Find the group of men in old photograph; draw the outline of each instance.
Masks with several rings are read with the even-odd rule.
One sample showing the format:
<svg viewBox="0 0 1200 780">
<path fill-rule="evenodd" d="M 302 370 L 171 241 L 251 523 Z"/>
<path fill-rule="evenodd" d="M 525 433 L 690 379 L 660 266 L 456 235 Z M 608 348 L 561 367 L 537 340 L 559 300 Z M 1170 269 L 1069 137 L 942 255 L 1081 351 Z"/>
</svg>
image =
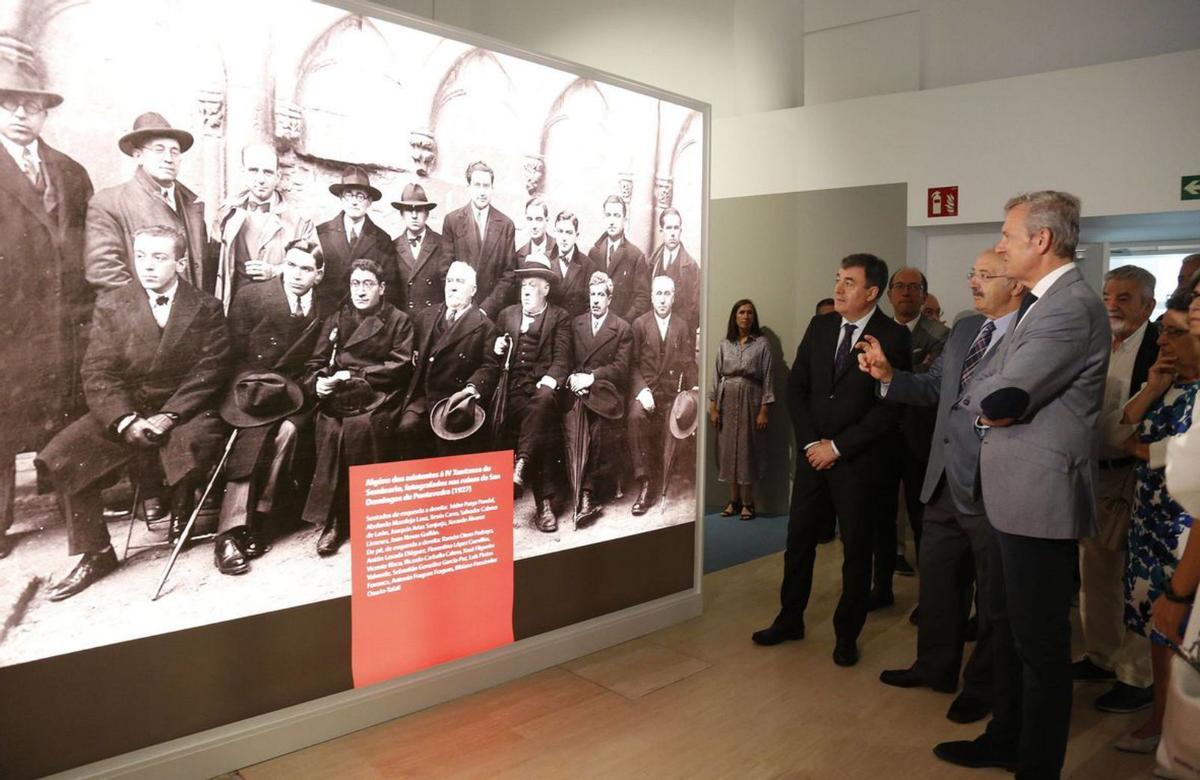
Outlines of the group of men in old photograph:
<svg viewBox="0 0 1200 780">
<path fill-rule="evenodd" d="M 687 395 L 698 382 L 699 268 L 680 242 L 682 216 L 669 207 L 657 219 L 664 239 L 650 259 L 624 235 L 630 205 L 615 194 L 596 204 L 604 230 L 590 249 L 580 249 L 581 220 L 569 211 L 554 212 L 541 195 L 528 199 L 523 217 L 528 241 L 517 246 L 518 228 L 494 204 L 495 171 L 481 160 L 464 171 L 469 203 L 445 215 L 440 235 L 427 222 L 437 206 L 414 181 L 394 203 L 405 229 L 394 240 L 368 214 L 383 197 L 365 168 L 350 165 L 329 188 L 342 210 L 319 225 L 287 198 L 275 147 L 253 142 L 239 151 L 245 187 L 221 205 L 211 225 L 195 193 L 177 179 L 194 137 L 156 112 L 143 113 L 115 145 L 137 165 L 129 181 L 94 193 L 85 168 L 41 140 L 41 130 L 62 97 L 46 87 L 34 51 L 8 36 L 0 47 L 0 275 L 3 361 L 39 383 L 6 382 L 0 417 L 7 429 L 0 457 L 1 533 L 12 521 L 16 454 L 35 450 L 39 484 L 57 491 L 77 565 L 48 591 L 51 600 L 69 599 L 119 567 L 106 522 L 124 515 L 165 522 L 172 544 L 202 531 L 214 535 L 214 565 L 224 574 L 242 574 L 298 516 L 320 530 L 316 552 L 332 556 L 349 537 L 348 467 L 360 464 L 512 448 L 515 489 L 533 492 L 535 528 L 553 534 L 564 510 L 579 527 L 597 521 L 605 496 L 633 486 L 635 516 L 656 503 L 651 489 L 665 485 L 663 439 L 689 426 Z M 107 507 L 105 490 L 127 476 L 135 499 Z M 8 553 L 12 538 L 0 535 L 0 556 Z M 572 459 L 579 473 L 569 480 L 564 465 Z"/>
</svg>

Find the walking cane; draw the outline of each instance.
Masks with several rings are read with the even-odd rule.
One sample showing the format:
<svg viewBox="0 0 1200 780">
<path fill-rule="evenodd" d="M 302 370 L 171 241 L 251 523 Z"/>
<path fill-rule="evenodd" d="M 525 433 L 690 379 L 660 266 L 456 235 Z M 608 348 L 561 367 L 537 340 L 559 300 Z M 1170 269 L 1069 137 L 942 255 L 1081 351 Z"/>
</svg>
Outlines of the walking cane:
<svg viewBox="0 0 1200 780">
<path fill-rule="evenodd" d="M 225 465 L 240 430 L 235 428 L 230 435 L 221 458 L 218 463 L 205 489 L 190 515 L 188 521 L 174 547 L 164 570 L 160 578 L 152 601 L 156 601 L 160 597 L 162 589 L 184 545 L 188 539 L 203 505 L 211 492 Z"/>
</svg>

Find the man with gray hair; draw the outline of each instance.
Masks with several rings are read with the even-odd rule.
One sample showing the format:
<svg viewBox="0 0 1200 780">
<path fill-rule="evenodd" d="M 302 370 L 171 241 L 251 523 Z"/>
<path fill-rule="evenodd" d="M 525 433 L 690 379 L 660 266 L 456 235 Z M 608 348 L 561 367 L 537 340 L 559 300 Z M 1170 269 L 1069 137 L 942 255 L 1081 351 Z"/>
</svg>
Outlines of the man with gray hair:
<svg viewBox="0 0 1200 780">
<path fill-rule="evenodd" d="M 1136 426 L 1121 424 L 1125 403 L 1140 389 L 1158 355 L 1157 327 L 1148 320 L 1155 307 L 1155 277 L 1138 266 L 1128 265 L 1109 270 L 1104 279 L 1103 300 L 1113 334 L 1100 428 L 1099 480 L 1096 486 L 1097 536 L 1079 540 L 1081 585 L 1080 606 L 1085 655 L 1072 666 L 1075 681 L 1114 681 L 1110 690 L 1095 700 L 1095 707 L 1104 712 L 1129 713 L 1150 707 L 1153 701 L 1149 642 L 1139 633 L 1125 630 L 1123 587 L 1135 476 L 1135 459 L 1117 445 L 1131 436 Z"/>
<path fill-rule="evenodd" d="M 983 735 L 972 741 L 943 742 L 934 747 L 935 756 L 960 766 L 1016 768 L 1018 777 L 1058 777 L 1062 770 L 1069 733 L 1072 693 L 1070 608 L 1077 565 L 1078 540 L 1095 534 L 1094 451 L 1104 398 L 1112 335 L 1103 304 L 1087 285 L 1074 260 L 1079 231 L 1080 200 L 1066 192 L 1044 191 L 1017 196 L 1004 205 L 1006 214 L 996 252 L 1004 256 L 1006 276 L 1030 288 L 1008 336 L 959 403 L 972 416 L 981 436 L 979 483 L 986 513 L 996 533 L 992 549 L 995 687 L 994 715 Z"/>
<path fill-rule="evenodd" d="M 222 300 L 227 313 L 237 289 L 247 283 L 264 281 L 277 277 L 283 272 L 286 247 L 298 240 L 314 241 L 316 237 L 313 223 L 295 210 L 279 187 L 281 179 L 277 152 L 272 145 L 254 142 L 242 149 L 241 157 L 245 188 L 224 204 L 214 230 L 219 239 L 220 247 L 215 295 Z"/>
</svg>

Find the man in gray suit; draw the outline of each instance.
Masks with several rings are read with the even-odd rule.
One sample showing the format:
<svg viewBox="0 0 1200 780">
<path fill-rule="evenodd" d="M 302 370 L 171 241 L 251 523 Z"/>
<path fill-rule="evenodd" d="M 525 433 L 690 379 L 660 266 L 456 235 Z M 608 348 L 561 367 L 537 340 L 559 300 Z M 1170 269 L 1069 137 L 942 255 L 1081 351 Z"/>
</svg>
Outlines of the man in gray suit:
<svg viewBox="0 0 1200 780">
<path fill-rule="evenodd" d="M 926 503 L 921 547 L 920 610 L 916 662 L 908 669 L 886 670 L 879 677 L 885 684 L 905 688 L 927 686 L 946 693 L 956 692 L 964 647 L 967 619 L 971 605 L 971 570 L 980 593 L 979 604 L 987 606 L 991 583 L 987 566 L 994 535 L 975 489 L 980 445 L 972 416 L 959 403 L 971 389 L 971 378 L 985 368 L 1014 320 L 1026 287 L 1006 277 L 1004 259 L 990 250 L 979 255 L 968 278 L 976 314 L 962 318 L 950 334 L 944 349 L 925 371 L 894 371 L 876 342 L 867 336 L 859 367 L 880 382 L 879 395 L 908 405 L 906 412 L 937 406 L 931 446 L 919 500 Z M 990 711 L 992 699 L 991 624 L 985 611 L 980 617 L 977 642 L 964 671 L 964 689 L 946 713 L 950 720 L 963 723 L 979 720 Z"/>
<path fill-rule="evenodd" d="M 1044 191 L 1021 195 L 1009 200 L 997 252 L 1006 258 L 1006 275 L 1031 288 L 1005 341 L 959 403 L 974 419 L 981 434 L 980 483 L 985 509 L 996 535 L 988 572 L 994 584 L 992 643 L 996 683 L 993 717 L 984 734 L 972 741 L 941 742 L 934 748 L 935 755 L 951 763 L 972 767 L 997 766 L 1016 769 L 1018 778 L 1059 777 L 1065 756 L 1072 700 L 1070 608 L 1074 587 L 1077 542 L 1095 531 L 1096 428 L 1102 408 L 1111 337 L 1105 309 L 1095 292 L 1088 287 L 1073 260 L 1078 239 L 1079 200 L 1066 192 Z"/>
<path fill-rule="evenodd" d="M 892 459 L 905 497 L 905 508 L 914 541 L 914 559 L 919 557 L 924 506 L 919 498 L 928 463 L 936 411 L 932 406 L 911 406 L 905 409 L 898 435 L 894 438 L 896 451 Z M 943 351 L 950 330 L 941 323 L 923 318 L 920 313 L 928 291 L 928 283 L 924 274 L 916 268 L 902 267 L 893 274 L 889 282 L 887 295 L 893 309 L 895 321 L 909 329 L 912 340 L 912 364 L 914 373 L 925 373 Z M 891 502 L 875 537 L 874 583 L 870 605 L 873 609 L 893 604 L 892 584 L 893 573 L 911 576 L 916 572 L 903 555 L 902 533 L 898 531 L 899 514 L 898 510 L 899 499 L 898 495 L 887 497 Z"/>
</svg>

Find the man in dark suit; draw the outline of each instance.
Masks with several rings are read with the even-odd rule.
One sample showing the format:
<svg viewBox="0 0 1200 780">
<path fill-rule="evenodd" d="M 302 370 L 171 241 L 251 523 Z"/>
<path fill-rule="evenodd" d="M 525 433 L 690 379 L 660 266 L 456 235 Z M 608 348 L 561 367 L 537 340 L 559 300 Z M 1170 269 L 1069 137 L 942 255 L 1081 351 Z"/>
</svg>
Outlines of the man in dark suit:
<svg viewBox="0 0 1200 780">
<path fill-rule="evenodd" d="M 279 187 L 281 176 L 276 149 L 269 144 L 255 143 L 242 148 L 241 157 L 245 188 L 225 203 L 218 218 L 214 232 L 220 247 L 215 295 L 222 300 L 228 310 L 239 288 L 249 283 L 265 281 L 276 278 L 283 272 L 286 247 L 298 240 L 315 241 L 314 226 L 309 219 L 301 215 Z"/>
<path fill-rule="evenodd" d="M 224 574 L 241 574 L 249 569 L 249 561 L 269 550 L 268 520 L 284 503 L 297 510 L 304 505 L 306 477 L 311 470 L 311 404 L 307 404 L 276 422 L 241 428 L 225 469 L 226 486 L 214 552 L 215 566 Z M 323 316 L 314 290 L 323 279 L 324 264 L 320 247 L 313 240 L 299 239 L 286 246 L 280 274 L 268 283 L 244 285 L 235 298 L 228 319 L 234 368 L 240 376 L 243 372 L 273 372 L 293 381 L 300 381 L 316 345 Z"/>
<path fill-rule="evenodd" d="M 610 310 L 613 297 L 613 281 L 601 271 L 594 271 L 589 281 L 590 312 L 575 318 L 572 324 L 574 369 L 567 381 L 567 387 L 575 397 L 590 396 L 597 405 L 586 410 L 589 434 L 588 458 L 582 481 L 580 502 L 577 508 L 576 523 L 591 519 L 603 509 L 596 499 L 597 488 L 607 480 L 620 454 L 611 443 L 620 439 L 613 427 L 613 419 L 620 419 L 633 357 L 633 333 L 629 325 Z M 601 404 L 609 407 L 604 414 L 599 411 Z"/>
<path fill-rule="evenodd" d="M 902 408 L 877 397 L 874 382 L 859 370 L 852 350 L 865 334 L 877 338 L 892 364 L 906 371 L 910 365 L 910 334 L 876 307 L 888 277 L 886 263 L 872 254 L 851 254 L 841 261 L 834 288 L 836 314 L 813 317 L 798 349 L 788 380 L 788 398 L 798 447 L 805 455 L 798 459 L 793 485 L 780 610 L 770 627 L 753 633 L 753 641 L 764 646 L 804 637 L 803 615 L 809 601 L 816 548 L 831 503 L 836 513 L 843 547 L 842 593 L 833 618 L 837 639 L 833 657 L 836 664 L 848 667 L 858 662 L 857 638 L 866 618 L 871 578 L 871 556 L 875 531 L 886 503 L 882 498 L 898 490 L 890 460 L 889 438 L 897 432 Z"/>
<path fill-rule="evenodd" d="M 658 223 L 663 235 L 663 242 L 652 254 L 649 259 L 651 279 L 664 275 L 671 278 L 675 286 L 675 301 L 672 312 L 690 324 L 693 330 L 699 326 L 700 269 L 698 264 L 681 244 L 682 218 L 677 209 L 669 206 L 660 213 Z"/>
<path fill-rule="evenodd" d="M 450 262 L 450 257 L 443 244 L 443 236 L 428 226 L 427 221 L 437 204 L 429 201 L 421 184 L 409 183 L 403 190 L 401 200 L 390 204 L 399 211 L 406 228 L 394 242 L 399 267 L 400 281 L 405 288 L 406 313 L 414 318 L 420 310 L 437 307 L 443 303 L 445 274 Z"/>
<path fill-rule="evenodd" d="M 177 181 L 181 157 L 193 146 L 193 136 L 184 130 L 173 128 L 159 113 L 147 112 L 136 118 L 132 130 L 117 141 L 120 150 L 137 161 L 137 168 L 132 179 L 122 184 L 96 192 L 89 204 L 86 219 L 85 244 L 85 269 L 88 282 L 99 291 L 121 287 L 134 279 L 133 254 L 133 235 L 139 228 L 154 225 L 172 225 L 184 233 L 186 249 L 181 279 L 196 289 L 212 294 L 215 289 L 217 270 L 216 257 L 210 252 L 203 205 L 192 191 Z"/>
<path fill-rule="evenodd" d="M 443 224 L 444 241 L 451 258 L 466 263 L 475 269 L 478 288 L 486 292 L 478 307 L 490 318 L 494 319 L 509 302 L 513 287 L 513 272 L 515 268 L 515 229 L 512 220 L 491 205 L 494 183 L 494 170 L 483 161 L 475 161 L 468 166 L 466 173 L 470 203 L 447 214 Z"/>
<path fill-rule="evenodd" d="M 51 147 L 39 136 L 51 109 L 62 103 L 62 97 L 46 88 L 32 48 L 10 39 L 4 56 L 0 56 L 0 188 L 0 335 L 0 365 L 20 367 L 24 376 L 36 378 L 41 388 L 36 392 L 24 382 L 8 382 L 0 393 L 0 426 L 5 431 L 0 451 L 0 559 L 7 555 L 13 540 L 5 534 L 14 519 L 16 454 L 38 448 L 80 411 L 83 403 L 77 374 L 84 350 L 92 295 L 84 278 L 82 258 L 84 215 L 93 187 L 87 172 L 74 160 Z"/>
<path fill-rule="evenodd" d="M 316 288 L 318 304 L 322 311 L 330 313 L 338 310 L 348 294 L 351 265 L 356 259 L 370 259 L 377 263 L 382 273 L 388 302 L 403 311 L 407 311 L 404 299 L 406 285 L 401 284 L 397 256 L 391 237 L 371 220 L 367 213 L 371 205 L 382 197 L 382 193 L 371 185 L 367 172 L 358 166 L 349 166 L 344 170 L 340 181 L 329 186 L 330 192 L 340 198 L 343 209 L 336 217 L 317 226 L 316 230 L 324 258 L 325 266 L 324 282 Z"/>
<path fill-rule="evenodd" d="M 921 546 L 920 604 L 916 663 L 906 669 L 885 670 L 879 678 L 886 684 L 904 688 L 927 686 L 944 693 L 957 691 L 971 597 L 973 571 L 980 611 L 976 643 L 963 674 L 963 691 L 951 705 L 946 717 L 960 723 L 977 721 L 989 713 L 993 696 L 990 606 L 993 594 L 988 565 L 994 534 L 976 490 L 980 442 L 972 417 L 958 403 L 970 390 L 972 376 L 985 368 L 1013 323 L 1026 288 L 1006 278 L 1004 259 L 990 250 L 978 256 L 968 277 L 975 307 L 981 316 L 964 316 L 952 331 L 944 349 L 924 371 L 894 371 L 875 339 L 866 336 L 869 345 L 859 358 L 860 368 L 880 382 L 880 395 L 911 408 L 937 408 L 928 466 L 919 498 L 927 504 Z"/>
<path fill-rule="evenodd" d="M 1072 695 L 1070 607 L 1077 569 L 1078 540 L 1095 531 L 1094 452 L 1111 346 L 1111 332 L 1103 306 L 1074 264 L 1079 228 L 1079 199 L 1064 192 L 1042 191 L 1010 199 L 997 251 L 1006 258 L 1006 276 L 1031 288 L 1012 329 L 961 403 L 984 433 L 980 458 L 980 486 L 988 518 L 997 532 L 991 560 L 995 595 L 993 644 L 996 681 L 993 717 L 984 734 L 975 740 L 940 743 L 934 749 L 935 755 L 951 763 L 972 767 L 997 766 L 1016 769 L 1019 777 L 1057 777 L 1061 772 L 1068 740 Z"/>
<path fill-rule="evenodd" d="M 494 351 L 496 335 L 495 325 L 472 301 L 476 291 L 475 269 L 463 261 L 454 261 L 447 270 L 443 305 L 419 311 L 414 324 L 416 348 L 413 353 L 414 373 L 403 408 L 398 434 L 403 457 L 415 458 L 483 451 L 483 430 L 458 440 L 448 440 L 434 435 L 430 421 L 430 413 L 437 402 L 448 399 L 448 407 L 454 408 L 473 399 L 474 404 L 487 403 L 494 392 L 500 368 Z"/>
<path fill-rule="evenodd" d="M 923 507 L 919 497 L 928 462 L 930 445 L 936 412 L 932 407 L 908 406 L 904 411 L 899 435 L 894 438 L 896 450 L 893 460 L 904 493 L 905 507 L 918 557 L 920 547 Z M 909 329 L 912 341 L 912 366 L 915 373 L 924 373 L 941 352 L 949 332 L 945 326 L 922 317 L 921 312 L 927 293 L 927 281 L 923 273 L 916 268 L 904 267 L 896 271 L 889 280 L 888 297 L 893 309 L 895 320 Z M 892 520 L 881 523 L 875 546 L 874 583 L 870 605 L 872 609 L 888 606 L 894 603 L 892 581 L 894 571 L 911 577 L 914 571 L 902 554 L 903 545 L 898 543 L 897 512 L 889 510 Z"/>
<path fill-rule="evenodd" d="M 1119 446 L 1134 433 L 1136 426 L 1121 424 L 1125 403 L 1146 382 L 1150 367 L 1158 357 L 1158 328 L 1148 320 L 1155 307 L 1155 277 L 1146 270 L 1133 265 L 1114 268 L 1106 274 L 1102 294 L 1113 335 L 1106 381 L 1096 490 L 1097 534 L 1079 542 L 1081 588 L 1079 601 L 1085 656 L 1072 665 L 1073 678 L 1082 681 L 1112 681 L 1112 687 L 1093 702 L 1102 711 L 1123 714 L 1151 707 L 1154 696 L 1149 643 L 1141 633 L 1126 630 L 1124 619 L 1124 584 L 1127 542 L 1135 488 L 1134 459 Z"/>
<path fill-rule="evenodd" d="M 554 242 L 548 238 L 547 231 L 549 218 L 548 207 L 543 198 L 539 196 L 534 196 L 527 201 L 525 209 L 525 232 L 528 240 L 516 251 L 516 263 L 519 268 L 530 255 L 552 257 L 554 253 Z"/>
<path fill-rule="evenodd" d="M 102 515 L 101 490 L 118 478 L 125 467 L 151 454 L 161 467 L 166 483 L 173 491 L 171 539 L 179 536 L 193 505 L 194 492 L 218 458 L 226 427 L 214 411 L 217 398 L 229 374 L 229 341 L 220 301 L 199 291 L 177 276 L 184 267 L 185 235 L 171 225 L 141 227 L 134 236 L 134 267 L 138 281 L 105 294 L 97 303 L 82 374 L 89 412 L 62 431 L 38 454 L 39 466 L 52 475 L 68 520 L 69 554 L 82 556 L 71 572 L 50 590 L 49 599 L 56 601 L 75 595 L 117 568 L 117 560 Z"/>
<path fill-rule="evenodd" d="M 541 531 L 549 533 L 557 530 L 558 522 L 553 510 L 552 466 L 561 451 L 561 417 L 556 401 L 556 391 L 563 386 L 571 367 L 572 337 L 569 314 L 548 302 L 548 295 L 558 276 L 548 267 L 542 266 L 535 260 L 515 272 L 520 284 L 521 303 L 504 308 L 497 323 L 499 333 L 494 350 L 501 360 L 508 359 L 510 367 L 507 377 L 507 401 L 504 428 L 508 440 L 513 441 L 514 459 L 513 482 L 519 487 L 530 485 L 535 501 L 534 525 Z"/>
<path fill-rule="evenodd" d="M 625 202 L 618 195 L 610 195 L 603 203 L 605 230 L 588 253 L 593 269 L 606 274 L 613 283 L 611 312 L 628 323 L 650 310 L 650 281 L 649 270 L 644 253 L 630 242 L 624 233 L 627 214 Z"/>
<path fill-rule="evenodd" d="M 555 251 L 550 265 L 559 278 L 550 293 L 550 303 L 562 308 L 573 318 L 583 315 L 590 309 L 588 283 L 593 270 L 590 260 L 577 246 L 579 230 L 577 217 L 570 211 L 558 212 L 555 218 Z"/>
<path fill-rule="evenodd" d="M 634 365 L 631 375 L 631 393 L 633 397 L 628 406 L 628 428 L 638 493 L 632 508 L 632 515 L 644 515 L 650 505 L 650 487 L 652 474 L 664 481 L 669 478 L 662 470 L 663 437 L 666 433 L 666 424 L 674 399 L 681 389 L 692 389 L 695 366 L 694 329 L 692 324 L 674 311 L 675 283 L 670 276 L 660 275 L 653 279 L 651 293 L 653 310 L 638 318 L 632 325 L 634 340 Z"/>
</svg>

